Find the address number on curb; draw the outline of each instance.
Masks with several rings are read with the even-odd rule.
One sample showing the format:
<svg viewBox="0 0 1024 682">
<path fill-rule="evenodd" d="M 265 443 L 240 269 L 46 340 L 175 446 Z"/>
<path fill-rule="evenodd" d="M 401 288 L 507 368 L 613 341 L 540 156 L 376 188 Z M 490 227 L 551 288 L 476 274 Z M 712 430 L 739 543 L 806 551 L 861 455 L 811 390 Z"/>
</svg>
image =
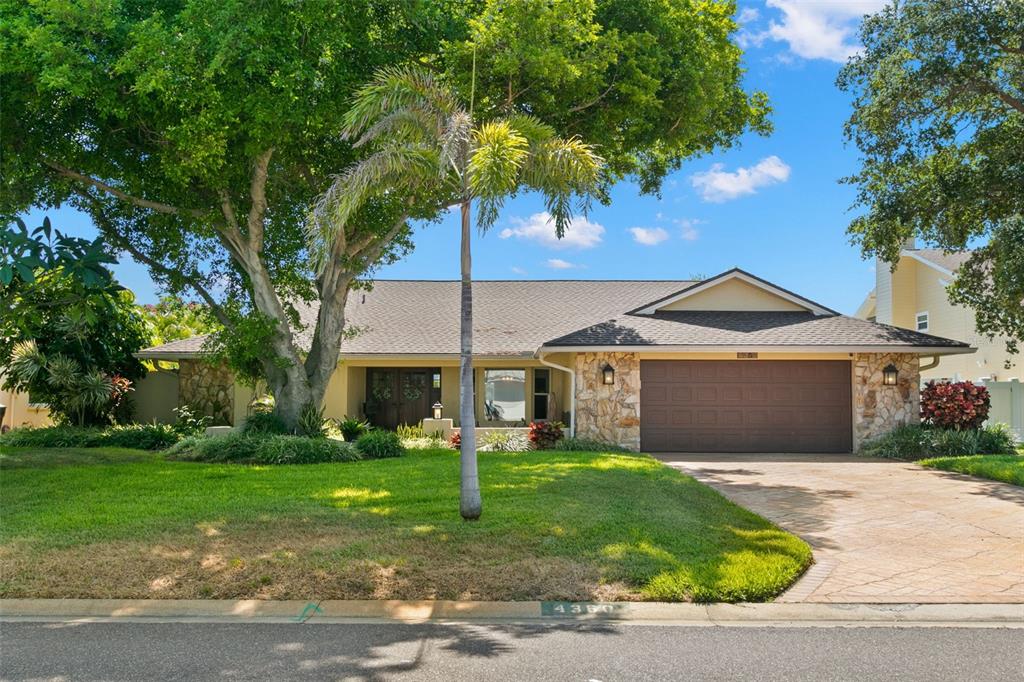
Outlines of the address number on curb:
<svg viewBox="0 0 1024 682">
<path fill-rule="evenodd" d="M 543 601 L 541 605 L 541 615 L 547 617 L 573 617 L 589 615 L 612 615 L 623 611 L 623 605 L 611 603 L 578 602 L 560 601 Z"/>
</svg>

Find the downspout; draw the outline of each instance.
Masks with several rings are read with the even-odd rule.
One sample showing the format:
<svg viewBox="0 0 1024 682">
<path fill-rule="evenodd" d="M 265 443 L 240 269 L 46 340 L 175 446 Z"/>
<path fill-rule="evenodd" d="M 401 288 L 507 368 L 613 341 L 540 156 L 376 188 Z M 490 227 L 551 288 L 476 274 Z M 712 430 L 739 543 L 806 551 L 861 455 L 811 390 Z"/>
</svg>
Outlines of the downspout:
<svg viewBox="0 0 1024 682">
<path fill-rule="evenodd" d="M 930 363 L 926 364 L 919 364 L 919 371 L 924 371 L 932 369 L 938 366 L 940 361 L 940 356 L 934 354 Z"/>
<path fill-rule="evenodd" d="M 569 437 L 575 437 L 575 373 L 573 369 L 552 362 L 545 359 L 542 352 L 539 350 L 534 354 L 536 358 L 542 365 L 568 373 L 570 378 L 569 417 Z"/>
</svg>

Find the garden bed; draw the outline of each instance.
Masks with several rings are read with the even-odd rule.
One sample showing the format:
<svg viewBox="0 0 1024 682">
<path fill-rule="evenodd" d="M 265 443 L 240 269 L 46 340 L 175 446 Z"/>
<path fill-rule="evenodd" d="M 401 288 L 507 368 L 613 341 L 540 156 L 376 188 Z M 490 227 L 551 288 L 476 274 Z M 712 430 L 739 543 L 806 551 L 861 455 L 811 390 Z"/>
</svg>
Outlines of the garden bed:
<svg viewBox="0 0 1024 682">
<path fill-rule="evenodd" d="M 485 513 L 480 521 L 470 524 L 458 518 L 458 453 L 449 450 L 415 451 L 394 459 L 280 467 L 169 461 L 159 455 L 106 449 L 56 450 L 2 447 L 4 521 L 0 530 L 0 597 L 385 599 L 766 600 L 784 590 L 811 563 L 810 549 L 803 541 L 730 502 L 706 486 L 643 455 L 591 452 L 482 453 L 479 457 Z"/>
</svg>

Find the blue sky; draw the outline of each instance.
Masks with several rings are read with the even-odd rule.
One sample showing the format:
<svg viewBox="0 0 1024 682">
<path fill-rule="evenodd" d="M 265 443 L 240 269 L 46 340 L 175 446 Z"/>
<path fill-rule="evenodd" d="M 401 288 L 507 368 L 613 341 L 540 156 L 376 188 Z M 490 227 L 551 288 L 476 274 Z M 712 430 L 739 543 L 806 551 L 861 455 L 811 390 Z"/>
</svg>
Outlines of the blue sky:
<svg viewBox="0 0 1024 682">
<path fill-rule="evenodd" d="M 874 282 L 874 263 L 863 260 L 846 235 L 854 189 L 837 181 L 857 168 L 857 150 L 843 144 L 842 126 L 849 113 L 849 98 L 833 85 L 842 61 L 856 50 L 856 27 L 861 15 L 882 6 L 881 0 L 761 0 L 739 3 L 740 41 L 746 50 L 747 88 L 767 91 L 774 109 L 774 133 L 768 137 L 746 135 L 738 148 L 691 161 L 667 179 L 661 199 L 640 195 L 635 185 L 623 182 L 613 190 L 611 206 L 595 205 L 587 219 L 579 219 L 562 242 L 553 239 L 553 228 L 544 221 L 542 200 L 535 196 L 521 196 L 507 203 L 495 228 L 483 237 L 474 235 L 474 277 L 481 279 L 684 279 L 700 274 L 709 276 L 737 266 L 847 314 L 854 311 Z M 400 262 L 382 269 L 377 278 L 456 279 L 459 275 L 457 216 L 452 215 L 442 222 L 416 230 L 414 252 Z M 124 257 L 116 269 L 117 278 L 145 303 L 159 296 L 145 268 Z M 51 214 L 57 227 L 72 234 L 95 235 L 89 218 L 64 208 Z"/>
</svg>

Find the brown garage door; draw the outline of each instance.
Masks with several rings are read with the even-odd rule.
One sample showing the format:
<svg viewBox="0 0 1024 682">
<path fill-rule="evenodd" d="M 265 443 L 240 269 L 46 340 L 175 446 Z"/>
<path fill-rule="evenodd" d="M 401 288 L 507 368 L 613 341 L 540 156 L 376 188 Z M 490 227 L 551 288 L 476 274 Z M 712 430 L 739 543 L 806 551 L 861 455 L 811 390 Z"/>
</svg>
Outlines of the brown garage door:
<svg viewBox="0 0 1024 682">
<path fill-rule="evenodd" d="M 851 367 L 847 361 L 652 361 L 641 361 L 641 442 L 643 450 L 653 452 L 848 452 L 852 450 Z"/>
</svg>

